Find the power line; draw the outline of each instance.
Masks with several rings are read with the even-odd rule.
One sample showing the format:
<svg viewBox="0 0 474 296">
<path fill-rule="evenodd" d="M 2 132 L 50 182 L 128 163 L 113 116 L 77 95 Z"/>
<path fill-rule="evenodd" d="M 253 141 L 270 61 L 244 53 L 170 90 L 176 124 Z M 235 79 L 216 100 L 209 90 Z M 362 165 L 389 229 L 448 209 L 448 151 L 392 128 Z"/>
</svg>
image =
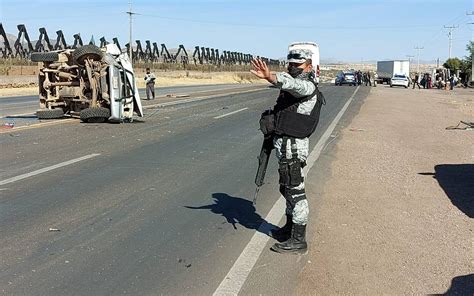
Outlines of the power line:
<svg viewBox="0 0 474 296">
<path fill-rule="evenodd" d="M 423 46 L 430 45 L 441 36 L 441 35 L 444 31 L 444 28 L 440 27 L 438 31 L 434 34 L 429 37 L 423 42 L 421 43 Z M 448 23 L 452 23 L 459 24 L 464 21 L 461 19 L 466 16 L 464 14 L 460 14 L 448 21 Z"/>
<path fill-rule="evenodd" d="M 129 57 L 132 64 L 133 64 L 133 57 L 132 52 L 133 54 L 132 43 L 132 16 L 134 15 L 138 15 L 138 13 L 133 12 L 132 9 L 132 3 L 133 2 L 129 1 L 129 11 L 125 12 L 126 13 L 129 15 Z"/>
<path fill-rule="evenodd" d="M 410 69 L 411 67 L 411 58 L 415 57 L 412 55 L 406 55 L 406 57 L 408 58 L 409 64 Z"/>
<path fill-rule="evenodd" d="M 335 26 L 313 25 L 306 25 L 302 26 L 296 25 L 288 25 L 284 24 L 280 25 L 273 25 L 253 23 L 237 23 L 223 22 L 204 20 L 171 17 L 158 15 L 146 14 L 141 14 L 142 16 L 147 17 L 170 20 L 189 22 L 207 24 L 211 24 L 228 26 L 247 27 L 270 28 L 283 28 L 312 29 L 316 28 L 318 29 L 337 30 L 360 29 L 403 29 L 416 27 L 425 28 L 431 28 L 438 27 L 435 25 L 424 25 L 418 24 L 408 25 L 378 26 L 380 25 L 354 26 Z"/>
<path fill-rule="evenodd" d="M 420 50 L 424 49 L 424 47 L 421 47 L 417 46 L 413 48 L 416 50 L 417 50 L 417 73 L 419 73 L 420 56 L 419 54 Z"/>
</svg>

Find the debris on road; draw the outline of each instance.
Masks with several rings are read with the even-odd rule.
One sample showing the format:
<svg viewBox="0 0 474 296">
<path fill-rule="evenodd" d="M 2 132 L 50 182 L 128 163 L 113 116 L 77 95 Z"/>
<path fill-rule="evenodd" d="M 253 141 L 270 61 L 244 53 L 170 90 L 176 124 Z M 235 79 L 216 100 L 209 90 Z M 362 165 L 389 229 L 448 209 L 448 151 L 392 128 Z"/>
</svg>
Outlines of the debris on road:
<svg viewBox="0 0 474 296">
<path fill-rule="evenodd" d="M 455 126 L 446 127 L 446 130 L 474 130 L 474 122 L 469 122 L 461 121 Z M 460 126 L 462 124 L 466 126 L 460 127 Z"/>
<path fill-rule="evenodd" d="M 49 230 L 49 232 L 59 232 L 60 230 L 61 229 L 55 228 L 50 227 Z"/>
<path fill-rule="evenodd" d="M 15 124 L 14 122 L 6 122 L 8 123 L 4 123 L 2 126 L 2 128 L 12 128 L 16 125 Z"/>
<path fill-rule="evenodd" d="M 179 98 L 190 97 L 190 95 L 188 94 L 167 94 L 166 97 L 175 98 Z"/>
</svg>

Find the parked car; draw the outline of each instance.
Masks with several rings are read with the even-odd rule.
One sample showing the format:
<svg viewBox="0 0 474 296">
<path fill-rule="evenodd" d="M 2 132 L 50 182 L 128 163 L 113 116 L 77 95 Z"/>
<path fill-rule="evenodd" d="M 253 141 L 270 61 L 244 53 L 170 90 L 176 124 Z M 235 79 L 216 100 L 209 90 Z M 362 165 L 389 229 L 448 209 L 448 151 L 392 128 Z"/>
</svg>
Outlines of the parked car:
<svg viewBox="0 0 474 296">
<path fill-rule="evenodd" d="M 390 83 L 390 87 L 397 86 L 403 86 L 407 89 L 410 84 L 410 79 L 404 74 L 396 74 L 391 78 Z"/>
<path fill-rule="evenodd" d="M 355 87 L 356 83 L 355 76 L 354 72 L 350 71 L 342 71 L 338 73 L 335 80 L 335 85 L 340 85 L 338 86 L 345 84 L 354 85 Z"/>
</svg>

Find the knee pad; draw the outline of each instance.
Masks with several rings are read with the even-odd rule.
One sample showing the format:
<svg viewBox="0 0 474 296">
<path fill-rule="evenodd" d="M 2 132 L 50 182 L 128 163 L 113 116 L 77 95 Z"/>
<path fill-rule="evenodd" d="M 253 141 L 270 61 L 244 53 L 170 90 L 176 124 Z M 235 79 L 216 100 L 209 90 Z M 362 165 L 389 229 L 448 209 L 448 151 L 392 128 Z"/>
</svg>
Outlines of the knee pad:
<svg viewBox="0 0 474 296">
<path fill-rule="evenodd" d="M 290 207 L 293 208 L 299 201 L 304 200 L 306 199 L 305 190 L 306 189 L 292 189 L 284 186 L 280 186 L 280 192 L 286 200 Z"/>
</svg>

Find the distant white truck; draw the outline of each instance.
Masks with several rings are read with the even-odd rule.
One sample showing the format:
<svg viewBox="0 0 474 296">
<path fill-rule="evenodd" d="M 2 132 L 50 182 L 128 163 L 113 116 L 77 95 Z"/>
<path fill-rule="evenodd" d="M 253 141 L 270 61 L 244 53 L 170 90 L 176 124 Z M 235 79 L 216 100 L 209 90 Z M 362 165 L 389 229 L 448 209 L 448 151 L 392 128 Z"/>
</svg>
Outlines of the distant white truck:
<svg viewBox="0 0 474 296">
<path fill-rule="evenodd" d="M 317 83 L 319 83 L 320 75 L 320 55 L 319 48 L 318 44 L 317 44 L 313 42 L 294 42 L 289 45 L 288 50 L 289 51 L 295 49 L 304 49 L 308 50 L 312 52 L 312 64 L 313 68 L 315 71 L 316 76 L 315 78 Z"/>
<path fill-rule="evenodd" d="M 390 84 L 391 79 L 396 75 L 404 75 L 409 78 L 410 65 L 408 60 L 393 60 L 389 61 L 377 61 L 377 83 L 384 83 Z"/>
</svg>

